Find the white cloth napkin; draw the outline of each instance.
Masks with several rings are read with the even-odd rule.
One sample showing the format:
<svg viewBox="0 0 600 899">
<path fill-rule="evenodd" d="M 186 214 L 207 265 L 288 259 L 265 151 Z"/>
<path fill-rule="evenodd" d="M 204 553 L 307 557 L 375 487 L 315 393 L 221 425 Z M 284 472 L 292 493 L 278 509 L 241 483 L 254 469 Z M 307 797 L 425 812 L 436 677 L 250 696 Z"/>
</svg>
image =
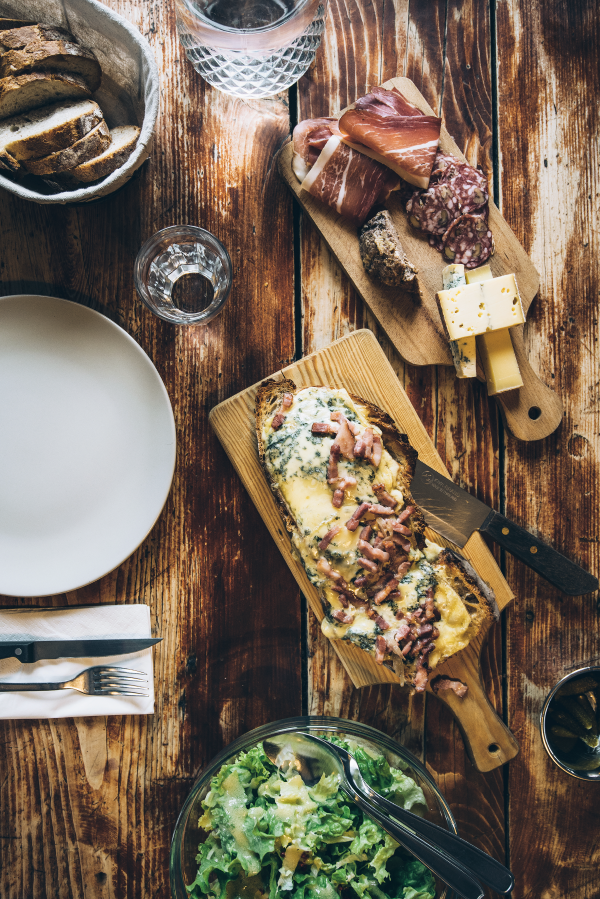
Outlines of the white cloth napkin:
<svg viewBox="0 0 600 899">
<path fill-rule="evenodd" d="M 120 666 L 144 672 L 148 679 L 148 697 L 124 696 L 90 696 L 71 690 L 43 692 L 24 692 L 0 693 L 0 719 L 27 719 L 139 714 L 152 714 L 154 710 L 152 647 L 136 653 L 111 657 L 43 660 L 32 664 L 22 664 L 15 658 L 0 660 L 0 682 L 61 682 L 71 679 L 86 669 L 98 665 Z M 146 604 L 108 605 L 62 609 L 25 609 L 0 611 L 0 641 L 13 641 L 41 639 L 51 640 L 88 638 L 99 639 L 119 637 L 151 637 L 150 609 Z"/>
</svg>

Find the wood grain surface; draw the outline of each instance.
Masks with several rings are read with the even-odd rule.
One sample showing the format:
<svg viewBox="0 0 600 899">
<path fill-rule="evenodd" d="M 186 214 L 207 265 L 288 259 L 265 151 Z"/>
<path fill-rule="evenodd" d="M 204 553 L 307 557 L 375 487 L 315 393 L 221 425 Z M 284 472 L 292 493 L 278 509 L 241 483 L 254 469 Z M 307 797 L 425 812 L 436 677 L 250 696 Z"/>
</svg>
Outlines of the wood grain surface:
<svg viewBox="0 0 600 899">
<path fill-rule="evenodd" d="M 502 628 L 494 628 L 482 659 L 486 690 L 517 736 L 522 751 L 508 767 L 483 775 L 472 766 L 452 714 L 436 697 L 413 697 L 393 684 L 355 689 L 299 594 L 295 582 L 208 424 L 209 408 L 297 358 L 365 325 L 372 328 L 454 480 L 598 573 L 598 263 L 598 4 L 592 0 L 452 0 L 330 0 L 324 40 L 308 73 L 290 93 L 263 101 L 235 101 L 207 87 L 186 60 L 177 40 L 172 3 L 107 0 L 149 39 L 162 74 L 161 107 L 153 155 L 126 188 L 86 207 L 40 207 L 0 195 L 0 291 L 62 295 L 100 310 L 123 326 L 153 358 L 172 398 L 178 428 L 179 454 L 173 490 L 157 527 L 130 560 L 96 584 L 68 595 L 19 605 L 148 602 L 155 632 L 164 638 L 155 656 L 156 714 L 150 717 L 0 723 L 1 899 L 168 899 L 168 850 L 174 822 L 196 774 L 221 746 L 254 725 L 303 711 L 356 717 L 396 737 L 425 760 L 451 805 L 462 835 L 511 864 L 517 883 L 514 896 L 544 899 L 598 899 L 598 816 L 596 793 L 561 773 L 544 755 L 536 720 L 545 694 L 565 670 L 600 657 L 597 600 L 563 598 L 519 563 L 500 559 L 516 598 Z M 411 367 L 399 358 L 315 231 L 296 209 L 273 168 L 273 159 L 299 118 L 335 113 L 376 84 L 396 76 L 410 77 L 473 164 L 479 162 L 494 184 L 496 203 L 540 272 L 542 285 L 523 333 L 528 355 L 539 375 L 565 399 L 564 424 L 540 444 L 522 445 L 507 435 L 483 384 L 458 381 L 448 367 Z M 133 260 L 143 240 L 161 227 L 183 221 L 208 227 L 227 245 L 235 265 L 234 290 L 224 314 L 206 327 L 180 331 L 153 318 L 137 300 L 132 283 Z"/>
<path fill-rule="evenodd" d="M 447 472 L 426 431 L 372 332 L 366 329 L 361 329 L 275 373 L 275 378 L 288 377 L 300 388 L 325 384 L 333 388 L 343 387 L 352 395 L 359 396 L 389 413 L 401 432 L 405 433 L 421 459 L 446 477 Z M 322 622 L 323 612 L 318 592 L 307 576 L 304 567 L 293 552 L 289 535 L 283 526 L 278 508 L 259 461 L 254 410 L 259 385 L 255 384 L 212 409 L 210 413 L 210 422 L 263 519 L 317 619 Z M 460 700 L 450 691 L 440 694 L 440 699 L 451 708 L 458 722 L 471 758 L 479 771 L 490 771 L 512 759 L 518 753 L 518 744 L 491 706 L 481 686 L 479 659 L 487 627 L 467 648 L 437 668 L 436 673 L 460 679 L 468 688 L 468 695 Z M 388 667 L 376 664 L 373 658 L 351 644 L 333 639 L 332 645 L 355 686 L 360 687 L 383 683 L 401 683 L 400 678 Z M 462 551 L 478 573 L 494 592 L 498 608 L 502 611 L 514 597 L 480 534 L 474 533 Z M 452 545 L 429 527 L 425 533 L 435 544 Z"/>
</svg>

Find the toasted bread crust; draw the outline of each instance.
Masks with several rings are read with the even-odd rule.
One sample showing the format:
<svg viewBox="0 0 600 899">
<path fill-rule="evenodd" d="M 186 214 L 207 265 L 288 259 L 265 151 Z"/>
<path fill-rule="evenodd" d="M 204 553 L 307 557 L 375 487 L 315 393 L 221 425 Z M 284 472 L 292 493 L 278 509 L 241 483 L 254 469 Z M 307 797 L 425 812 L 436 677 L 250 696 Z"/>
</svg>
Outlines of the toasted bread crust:
<svg viewBox="0 0 600 899">
<path fill-rule="evenodd" d="M 448 581 L 461 598 L 471 618 L 472 624 L 471 639 L 486 624 L 498 619 L 499 613 L 493 591 L 479 576 L 469 562 L 452 549 L 444 548 L 433 564 L 433 568 Z M 381 429 L 385 448 L 400 465 L 399 482 L 406 504 L 415 506 L 415 510 L 410 519 L 418 545 L 422 548 L 425 544 L 424 532 L 426 525 L 423 513 L 412 498 L 410 486 L 415 470 L 418 454 L 408 441 L 407 435 L 401 433 L 392 418 L 377 406 L 353 394 L 349 394 L 354 403 L 361 408 L 370 423 Z M 292 534 L 297 530 L 296 522 L 282 494 L 272 477 L 266 464 L 262 433 L 265 421 L 280 408 L 285 393 L 295 395 L 299 390 L 292 380 L 284 378 L 278 381 L 270 379 L 262 383 L 257 391 L 255 407 L 257 436 L 259 459 L 274 495 L 287 530 Z M 416 661 L 404 663 L 402 674 L 408 683 L 412 683 L 416 672 Z M 325 608 L 326 604 L 321 595 L 321 600 Z"/>
</svg>

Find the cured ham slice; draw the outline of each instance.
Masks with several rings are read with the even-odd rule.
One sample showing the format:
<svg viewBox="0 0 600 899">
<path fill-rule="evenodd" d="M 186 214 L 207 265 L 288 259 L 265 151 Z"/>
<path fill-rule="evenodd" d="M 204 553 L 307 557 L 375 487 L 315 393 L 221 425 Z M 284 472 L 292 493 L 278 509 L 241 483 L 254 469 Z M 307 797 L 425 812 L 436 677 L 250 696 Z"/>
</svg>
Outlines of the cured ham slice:
<svg viewBox="0 0 600 899">
<path fill-rule="evenodd" d="M 293 131 L 294 156 L 292 162 L 292 168 L 302 187 L 322 202 L 334 208 L 336 212 L 358 224 L 363 224 L 375 202 L 383 202 L 398 185 L 398 179 L 388 167 L 349 147 L 343 142 L 335 119 L 321 118 L 300 122 Z"/>
<path fill-rule="evenodd" d="M 292 163 L 292 168 L 298 180 L 302 182 L 317 159 L 321 151 L 333 134 L 340 135 L 336 119 L 323 117 L 302 121 L 294 128 L 293 137 L 293 145 L 294 153 Z"/>
<path fill-rule="evenodd" d="M 316 162 L 300 185 L 315 197 L 333 208 L 341 215 L 357 224 L 362 224 L 366 219 L 374 204 L 387 198 L 392 189 L 397 186 L 397 177 L 391 182 L 389 169 L 384 165 L 368 157 L 361 152 L 346 145 L 339 136 L 333 135 L 322 150 Z"/>
<path fill-rule="evenodd" d="M 437 152 L 441 125 L 441 118 L 422 114 L 396 90 L 388 91 L 382 88 L 375 88 L 371 93 L 357 101 L 354 107 L 346 112 L 339 121 L 339 128 L 347 145 L 384 164 L 406 181 L 418 187 L 427 189 Z"/>
</svg>

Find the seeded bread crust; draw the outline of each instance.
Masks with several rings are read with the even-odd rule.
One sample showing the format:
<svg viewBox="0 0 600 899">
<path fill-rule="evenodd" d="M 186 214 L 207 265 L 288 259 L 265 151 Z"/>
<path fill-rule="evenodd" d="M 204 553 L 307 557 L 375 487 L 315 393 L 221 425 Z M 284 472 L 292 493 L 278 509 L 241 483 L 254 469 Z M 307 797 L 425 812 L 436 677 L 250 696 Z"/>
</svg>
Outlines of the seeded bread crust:
<svg viewBox="0 0 600 899">
<path fill-rule="evenodd" d="M 499 619 L 499 612 L 493 591 L 479 576 L 471 564 L 453 549 L 444 548 L 432 566 L 438 578 L 446 581 L 458 593 L 472 619 L 468 634 L 469 642 L 487 624 Z M 361 407 L 370 423 L 381 429 L 385 448 L 400 465 L 399 482 L 406 504 L 415 506 L 416 510 L 410 518 L 419 546 L 424 546 L 425 521 L 422 512 L 412 498 L 410 487 L 418 455 L 409 442 L 407 436 L 399 431 L 391 417 L 377 406 L 350 393 L 355 404 Z M 261 384 L 257 392 L 255 407 L 256 427 L 259 459 L 277 503 L 282 518 L 288 531 L 292 534 L 297 530 L 296 523 L 282 494 L 267 468 L 262 433 L 264 424 L 280 407 L 284 394 L 297 394 L 299 390 L 291 379 L 274 380 L 270 379 Z M 401 664 L 391 659 L 390 663 L 399 675 L 412 684 L 416 673 L 416 661 Z M 442 656 L 441 662 L 448 656 Z"/>
</svg>

